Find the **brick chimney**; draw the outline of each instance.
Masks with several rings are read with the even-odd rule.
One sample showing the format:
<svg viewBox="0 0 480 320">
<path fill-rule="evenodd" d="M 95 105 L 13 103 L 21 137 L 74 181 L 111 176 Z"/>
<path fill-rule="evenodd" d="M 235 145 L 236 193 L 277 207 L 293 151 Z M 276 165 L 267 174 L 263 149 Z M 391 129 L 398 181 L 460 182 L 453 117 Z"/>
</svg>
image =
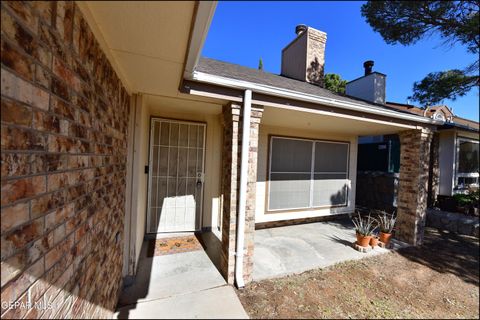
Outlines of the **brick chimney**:
<svg viewBox="0 0 480 320">
<path fill-rule="evenodd" d="M 324 87 L 324 69 L 325 55 L 326 33 L 304 25 L 298 25 L 295 30 L 297 37 L 288 45 L 282 51 L 281 75 L 287 77 L 307 82 Z"/>
</svg>

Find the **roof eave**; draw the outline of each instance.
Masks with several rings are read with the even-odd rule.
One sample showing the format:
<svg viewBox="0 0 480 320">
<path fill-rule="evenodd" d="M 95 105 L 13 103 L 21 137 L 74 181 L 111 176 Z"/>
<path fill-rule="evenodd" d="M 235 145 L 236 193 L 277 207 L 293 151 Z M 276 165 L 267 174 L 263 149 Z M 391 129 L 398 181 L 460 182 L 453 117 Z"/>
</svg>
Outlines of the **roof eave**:
<svg viewBox="0 0 480 320">
<path fill-rule="evenodd" d="M 462 125 L 453 123 L 444 123 L 443 125 L 439 127 L 439 130 L 442 130 L 457 129 L 472 132 L 478 133 L 480 132 L 480 128 L 474 128 L 467 126 Z"/>
<path fill-rule="evenodd" d="M 190 34 L 188 49 L 185 61 L 184 72 L 184 78 L 189 78 L 194 71 L 199 61 L 204 44 L 218 3 L 217 1 L 198 1 L 196 9 L 195 16 Z"/>
<path fill-rule="evenodd" d="M 394 111 L 381 108 L 373 105 L 367 106 L 351 102 L 347 102 L 329 98 L 313 95 L 261 84 L 219 76 L 197 71 L 193 71 L 187 78 L 190 80 L 227 87 L 237 89 L 246 90 L 248 89 L 254 92 L 297 100 L 319 104 L 332 106 L 345 109 L 354 110 L 366 113 L 385 116 L 432 125 L 443 125 L 445 121 L 441 121 L 414 115 L 399 113 Z"/>
</svg>

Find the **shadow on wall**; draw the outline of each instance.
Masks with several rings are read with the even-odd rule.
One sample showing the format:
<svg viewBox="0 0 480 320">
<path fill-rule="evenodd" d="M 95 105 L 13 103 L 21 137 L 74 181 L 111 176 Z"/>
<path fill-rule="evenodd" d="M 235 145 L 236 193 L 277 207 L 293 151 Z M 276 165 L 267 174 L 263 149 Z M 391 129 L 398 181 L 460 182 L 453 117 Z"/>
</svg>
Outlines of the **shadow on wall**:
<svg viewBox="0 0 480 320">
<path fill-rule="evenodd" d="M 346 184 L 344 184 L 342 188 L 338 191 L 330 196 L 330 203 L 332 206 L 337 204 L 337 205 L 341 203 L 347 204 L 348 200 L 347 196 L 348 192 L 348 185 Z"/>
<path fill-rule="evenodd" d="M 190 246 L 187 242 L 191 244 L 196 243 L 195 250 L 201 246 L 206 250 L 206 245 L 200 235 L 196 233 L 197 241 L 192 238 L 185 240 L 170 238 L 177 237 L 171 233 L 189 232 L 200 228 L 200 219 L 199 214 L 201 204 L 203 183 L 199 175 L 203 170 L 203 162 L 205 146 L 203 125 L 180 123 L 164 120 L 154 119 L 150 139 L 151 144 L 148 159 L 151 159 L 149 173 L 149 197 L 147 202 L 149 220 L 146 231 L 147 235 L 142 247 L 135 279 L 129 283 L 126 283 L 117 305 L 118 319 L 128 318 L 131 310 L 136 309 L 138 302 L 147 298 L 152 298 L 151 291 L 151 279 L 157 279 L 159 274 L 163 271 L 155 256 L 172 253 L 167 242 L 156 241 L 157 233 L 167 233 L 165 239 L 169 238 L 179 249 Z M 186 266 L 175 266 L 181 268 Z"/>
<path fill-rule="evenodd" d="M 129 97 L 91 31 L 76 2 L 60 1 L 1 1 L 1 32 L 2 36 L 1 69 L 1 306 L 1 318 L 102 318 L 111 316 L 119 293 L 123 260 L 123 240 L 125 200 L 126 141 L 129 116 Z"/>
<path fill-rule="evenodd" d="M 310 66 L 307 69 L 307 78 L 309 82 L 316 83 L 323 83 L 324 70 L 324 66 L 319 62 L 317 57 L 316 56 L 314 60 L 310 62 Z"/>
</svg>

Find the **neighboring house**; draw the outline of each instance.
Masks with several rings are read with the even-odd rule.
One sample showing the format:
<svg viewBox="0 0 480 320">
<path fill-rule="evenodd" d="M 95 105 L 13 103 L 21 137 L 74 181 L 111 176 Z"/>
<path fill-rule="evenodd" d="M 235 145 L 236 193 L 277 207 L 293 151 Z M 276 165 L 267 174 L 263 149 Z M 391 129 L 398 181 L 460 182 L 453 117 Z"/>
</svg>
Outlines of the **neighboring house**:
<svg viewBox="0 0 480 320">
<path fill-rule="evenodd" d="M 451 196 L 457 193 L 464 193 L 479 187 L 479 122 L 462 118 L 454 115 L 451 109 L 444 105 L 422 108 L 409 104 L 403 104 L 392 102 L 386 102 L 386 106 L 402 111 L 420 115 L 429 118 L 445 120 L 445 124 L 439 126 L 432 142 L 432 156 L 429 171 L 429 206 L 434 205 L 438 196 Z M 395 184 L 398 179 L 398 169 L 394 170 L 401 156 L 397 151 L 398 135 L 362 136 L 359 141 L 359 185 L 365 186 L 370 185 L 376 190 L 386 190 L 381 196 L 364 193 L 357 191 L 357 203 L 376 208 L 387 208 L 394 211 L 396 204 L 396 195 Z M 366 188 L 358 188 L 363 191 Z"/>
<path fill-rule="evenodd" d="M 396 237 L 415 245 L 423 242 L 430 147 L 433 131 L 445 121 L 391 109 L 385 104 L 384 97 L 375 95 L 360 99 L 336 94 L 322 88 L 326 34 L 306 26 L 297 27 L 297 34 L 282 52 L 282 75 L 277 75 L 199 56 L 215 9 L 215 2 L 3 2 L 2 8 L 1 109 L 1 165 L 2 180 L 1 211 L 2 317 L 110 317 L 116 303 L 123 279 L 134 276 L 143 239 L 164 232 L 191 231 L 211 232 L 217 237 L 221 271 L 228 283 L 242 287 L 252 276 L 255 227 L 314 221 L 323 217 L 352 213 L 355 207 L 358 136 L 398 134 L 400 144 L 398 213 Z M 46 301 L 53 306 L 49 310 L 14 307 L 24 302 Z M 375 84 L 382 85 L 382 74 L 373 74 Z"/>
<path fill-rule="evenodd" d="M 456 193 L 464 193 L 470 188 L 479 188 L 479 122 L 459 117 L 454 115 L 451 109 L 444 105 L 421 108 L 410 105 L 388 102 L 387 106 L 400 110 L 420 115 L 434 119 L 444 120 L 445 124 L 439 127 L 437 136 L 434 142 L 435 148 L 438 153 L 438 165 L 436 165 L 438 171 L 434 179 L 438 180 L 438 187 L 437 194 L 444 196 L 450 196 Z"/>
</svg>

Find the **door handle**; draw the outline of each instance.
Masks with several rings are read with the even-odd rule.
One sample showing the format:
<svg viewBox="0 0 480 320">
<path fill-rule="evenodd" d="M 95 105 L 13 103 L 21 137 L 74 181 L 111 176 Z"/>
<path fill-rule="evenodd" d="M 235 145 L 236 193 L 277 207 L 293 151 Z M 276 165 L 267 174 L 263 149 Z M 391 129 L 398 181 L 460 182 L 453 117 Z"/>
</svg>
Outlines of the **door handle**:
<svg viewBox="0 0 480 320">
<path fill-rule="evenodd" d="M 201 172 L 197 172 L 197 180 L 196 185 L 197 187 L 201 187 L 203 183 L 204 179 L 204 174 Z"/>
</svg>

